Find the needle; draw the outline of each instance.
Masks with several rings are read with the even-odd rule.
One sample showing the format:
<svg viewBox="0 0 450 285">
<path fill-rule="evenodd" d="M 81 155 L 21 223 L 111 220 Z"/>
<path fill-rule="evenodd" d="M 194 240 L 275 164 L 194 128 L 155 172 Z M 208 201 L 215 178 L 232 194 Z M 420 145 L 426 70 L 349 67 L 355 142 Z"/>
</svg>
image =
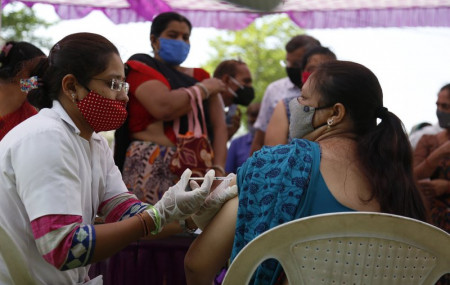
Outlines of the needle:
<svg viewBox="0 0 450 285">
<path fill-rule="evenodd" d="M 192 177 L 188 179 L 192 180 L 203 180 L 206 178 L 202 177 Z M 213 181 L 214 180 L 225 180 L 230 178 L 224 177 L 214 177 Z"/>
</svg>

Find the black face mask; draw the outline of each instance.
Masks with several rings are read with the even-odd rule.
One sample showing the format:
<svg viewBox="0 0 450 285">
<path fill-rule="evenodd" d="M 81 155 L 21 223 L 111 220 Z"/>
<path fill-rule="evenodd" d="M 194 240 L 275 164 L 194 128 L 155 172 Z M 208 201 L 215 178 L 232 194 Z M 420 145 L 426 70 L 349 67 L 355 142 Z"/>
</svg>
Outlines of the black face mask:
<svg viewBox="0 0 450 285">
<path fill-rule="evenodd" d="M 286 67 L 286 71 L 289 78 L 292 83 L 296 86 L 300 88 L 302 87 L 302 72 L 301 68 L 297 67 Z"/>
<path fill-rule="evenodd" d="M 231 91 L 233 90 L 229 89 L 234 96 L 234 103 L 240 105 L 247 106 L 251 103 L 255 96 L 253 87 L 244 86 L 240 84 L 237 80 L 232 77 L 230 77 L 235 84 L 239 87 L 236 91 Z"/>
</svg>

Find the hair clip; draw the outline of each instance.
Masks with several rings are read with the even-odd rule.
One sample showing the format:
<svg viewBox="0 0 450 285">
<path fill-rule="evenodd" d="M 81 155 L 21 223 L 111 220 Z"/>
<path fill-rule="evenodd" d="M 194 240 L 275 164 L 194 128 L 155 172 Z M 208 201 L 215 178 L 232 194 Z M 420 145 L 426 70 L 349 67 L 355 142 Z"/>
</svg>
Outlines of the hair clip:
<svg viewBox="0 0 450 285">
<path fill-rule="evenodd" d="M 10 51 L 13 46 L 13 44 L 11 43 L 9 43 L 2 48 L 2 53 L 4 53 L 5 57 L 7 57 Z"/>
<path fill-rule="evenodd" d="M 39 87 L 39 80 L 37 76 L 32 76 L 32 77 L 24 79 L 20 79 L 20 87 L 22 92 L 26 92 L 27 93 L 30 91 Z"/>
</svg>

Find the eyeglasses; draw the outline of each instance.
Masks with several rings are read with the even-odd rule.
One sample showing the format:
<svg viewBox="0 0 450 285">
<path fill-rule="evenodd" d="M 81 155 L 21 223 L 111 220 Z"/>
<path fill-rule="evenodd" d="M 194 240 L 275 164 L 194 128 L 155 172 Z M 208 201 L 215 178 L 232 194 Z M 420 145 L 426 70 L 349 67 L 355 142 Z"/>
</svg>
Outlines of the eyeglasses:
<svg viewBox="0 0 450 285">
<path fill-rule="evenodd" d="M 120 91 L 124 90 L 126 95 L 128 94 L 129 88 L 129 83 L 124 81 L 122 81 L 115 79 L 109 79 L 111 80 L 96 78 L 90 78 L 93 80 L 99 80 L 104 82 L 108 84 L 110 84 L 110 89 L 114 91 L 120 92 Z"/>
</svg>

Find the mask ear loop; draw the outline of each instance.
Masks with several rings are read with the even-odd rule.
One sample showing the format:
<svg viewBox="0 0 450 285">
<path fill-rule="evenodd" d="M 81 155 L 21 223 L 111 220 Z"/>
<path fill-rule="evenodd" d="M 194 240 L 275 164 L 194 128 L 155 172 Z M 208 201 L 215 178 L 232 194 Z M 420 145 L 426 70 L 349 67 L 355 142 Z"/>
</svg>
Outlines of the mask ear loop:
<svg viewBox="0 0 450 285">
<path fill-rule="evenodd" d="M 239 96 L 234 92 L 236 91 L 234 91 L 229 87 L 227 87 L 229 92 L 235 97 L 237 98 Z"/>
<path fill-rule="evenodd" d="M 244 86 L 241 84 L 239 84 L 241 83 L 234 78 L 235 77 L 230 76 L 230 78 L 233 82 L 234 83 L 241 89 L 244 89 Z"/>
</svg>

